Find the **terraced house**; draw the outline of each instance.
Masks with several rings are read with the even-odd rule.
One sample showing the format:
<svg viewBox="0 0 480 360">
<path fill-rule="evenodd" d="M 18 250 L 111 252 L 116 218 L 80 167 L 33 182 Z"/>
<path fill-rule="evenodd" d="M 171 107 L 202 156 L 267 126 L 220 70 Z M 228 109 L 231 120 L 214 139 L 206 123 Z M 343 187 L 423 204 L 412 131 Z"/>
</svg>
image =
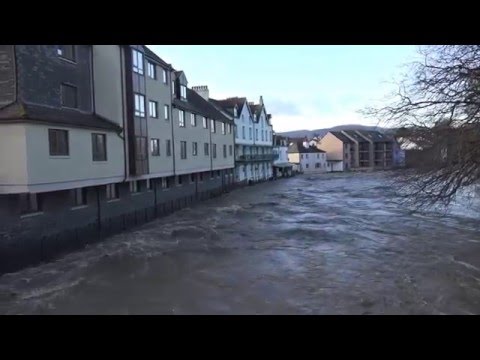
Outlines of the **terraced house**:
<svg viewBox="0 0 480 360">
<path fill-rule="evenodd" d="M 222 192 L 233 182 L 234 157 L 233 152 L 233 123 L 204 98 L 188 87 L 185 73 L 176 70 L 143 45 L 0 45 L 0 261 L 2 269 L 10 269 L 46 258 L 55 252 L 84 245 L 93 236 L 84 236 L 83 230 L 92 228 L 92 234 L 115 228 L 126 228 L 142 219 L 147 220 L 162 212 L 183 206 L 197 199 Z"/>
<path fill-rule="evenodd" d="M 271 115 L 267 114 L 265 106 L 263 102 L 263 97 L 260 97 L 259 105 L 249 101 L 244 97 L 234 97 L 221 100 L 209 99 L 226 116 L 234 122 L 235 126 L 235 182 L 242 184 L 268 180 L 273 176 L 273 131 L 271 123 Z"/>
</svg>

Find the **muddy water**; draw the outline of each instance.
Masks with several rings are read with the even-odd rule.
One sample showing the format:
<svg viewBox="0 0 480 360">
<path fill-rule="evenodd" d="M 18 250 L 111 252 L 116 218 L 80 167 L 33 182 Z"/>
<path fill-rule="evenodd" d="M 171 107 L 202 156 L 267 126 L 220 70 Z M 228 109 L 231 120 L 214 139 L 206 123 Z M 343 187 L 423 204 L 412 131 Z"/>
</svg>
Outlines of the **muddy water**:
<svg viewBox="0 0 480 360">
<path fill-rule="evenodd" d="M 480 220 L 478 207 L 457 205 L 449 215 L 433 212 L 415 213 L 398 204 L 387 180 L 388 173 L 373 174 L 301 176 L 242 189 L 163 218 L 51 263 L 0 277 L 0 313 L 7 314 L 480 314 Z"/>
</svg>

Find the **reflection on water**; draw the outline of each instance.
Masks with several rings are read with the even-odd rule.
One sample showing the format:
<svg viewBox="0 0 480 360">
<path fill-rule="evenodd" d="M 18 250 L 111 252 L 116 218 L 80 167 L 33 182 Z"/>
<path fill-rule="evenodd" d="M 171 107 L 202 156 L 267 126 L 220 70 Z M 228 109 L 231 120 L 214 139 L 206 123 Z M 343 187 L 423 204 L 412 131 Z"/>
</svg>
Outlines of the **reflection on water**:
<svg viewBox="0 0 480 360">
<path fill-rule="evenodd" d="M 476 314 L 480 312 L 480 225 L 478 209 L 456 203 L 449 216 L 434 212 L 414 213 L 398 203 L 387 179 L 388 173 L 302 176 L 246 188 L 181 211 L 51 263 L 0 277 L 0 313 L 7 314 Z"/>
</svg>

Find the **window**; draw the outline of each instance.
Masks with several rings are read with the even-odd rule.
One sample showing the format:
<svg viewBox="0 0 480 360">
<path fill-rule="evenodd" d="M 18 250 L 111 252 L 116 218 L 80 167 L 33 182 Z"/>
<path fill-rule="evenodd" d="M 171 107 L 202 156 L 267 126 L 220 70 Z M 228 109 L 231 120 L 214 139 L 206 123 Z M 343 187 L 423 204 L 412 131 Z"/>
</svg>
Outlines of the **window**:
<svg viewBox="0 0 480 360">
<path fill-rule="evenodd" d="M 245 126 L 242 126 L 242 139 L 245 139 Z"/>
<path fill-rule="evenodd" d="M 315 163 L 315 168 L 320 168 L 320 163 Z"/>
<path fill-rule="evenodd" d="M 147 190 L 151 190 L 152 188 L 151 179 L 147 179 L 146 182 L 146 188 Z"/>
<path fill-rule="evenodd" d="M 190 175 L 190 179 L 191 183 L 194 183 L 195 181 L 195 174 L 193 173 L 191 174 Z"/>
<path fill-rule="evenodd" d="M 244 115 L 242 113 L 241 117 L 242 123 L 244 120 Z"/>
<path fill-rule="evenodd" d="M 21 214 L 26 214 L 33 213 L 41 211 L 40 203 L 39 201 L 38 194 L 34 193 L 26 193 L 24 194 L 20 194 L 20 198 Z"/>
<path fill-rule="evenodd" d="M 180 94 L 182 99 L 186 99 L 187 98 L 186 87 L 185 85 L 181 85 L 180 88 Z"/>
<path fill-rule="evenodd" d="M 111 200 L 119 198 L 118 184 L 109 184 L 107 185 L 106 186 L 106 196 L 107 200 Z"/>
<path fill-rule="evenodd" d="M 210 171 L 210 179 L 213 179 L 214 177 L 214 171 Z"/>
<path fill-rule="evenodd" d="M 307 162 L 306 167 L 307 168 L 309 168 L 309 164 Z"/>
<path fill-rule="evenodd" d="M 235 107 L 234 110 L 234 117 L 237 117 L 238 116 L 237 111 L 237 107 Z"/>
<path fill-rule="evenodd" d="M 203 128 L 207 129 L 208 128 L 208 124 L 207 119 L 206 117 L 202 117 L 203 127 Z"/>
<path fill-rule="evenodd" d="M 143 95 L 139 94 L 136 94 L 134 95 L 135 99 L 135 116 L 144 117 L 145 117 L 145 98 Z"/>
<path fill-rule="evenodd" d="M 187 145 L 186 141 L 181 141 L 180 143 L 181 149 L 180 147 L 181 153 L 181 159 L 186 159 L 187 157 Z"/>
<path fill-rule="evenodd" d="M 192 145 L 192 154 L 193 156 L 197 156 L 198 149 L 197 146 L 197 142 L 193 142 Z"/>
<path fill-rule="evenodd" d="M 164 69 L 162 69 L 163 78 L 163 82 L 164 84 L 168 84 L 167 71 Z"/>
<path fill-rule="evenodd" d="M 226 158 L 227 156 L 227 147 L 224 143 L 223 148 L 223 157 Z"/>
<path fill-rule="evenodd" d="M 229 155 L 232 156 L 233 154 L 233 146 L 231 145 L 229 145 Z"/>
<path fill-rule="evenodd" d="M 164 119 L 167 120 L 169 119 L 169 105 L 164 105 Z"/>
<path fill-rule="evenodd" d="M 106 139 L 106 135 L 104 134 L 93 133 L 92 136 L 92 149 L 93 161 L 105 161 L 107 160 Z"/>
<path fill-rule="evenodd" d="M 159 139 L 153 138 L 152 138 L 150 142 L 151 151 L 151 155 L 154 156 L 160 156 L 160 143 Z"/>
<path fill-rule="evenodd" d="M 300 155 L 301 159 L 303 159 L 303 154 Z"/>
<path fill-rule="evenodd" d="M 68 131 L 66 130 L 50 129 L 48 130 L 49 140 L 49 150 L 50 156 L 69 156 L 69 146 Z"/>
<path fill-rule="evenodd" d="M 196 115 L 193 113 L 191 113 L 191 125 L 194 127 L 196 127 Z"/>
<path fill-rule="evenodd" d="M 204 152 L 205 156 L 208 156 L 209 154 L 209 145 L 208 143 L 204 143 Z"/>
<path fill-rule="evenodd" d="M 185 112 L 183 110 L 179 110 L 179 126 L 181 127 L 185 127 Z"/>
<path fill-rule="evenodd" d="M 225 135 L 226 133 L 226 128 L 224 127 L 226 127 L 225 123 L 222 122 L 221 127 L 222 134 Z"/>
<path fill-rule="evenodd" d="M 252 140 L 252 128 L 249 128 L 249 139 Z"/>
<path fill-rule="evenodd" d="M 262 129 L 261 134 L 261 140 L 264 141 L 264 132 Z"/>
<path fill-rule="evenodd" d="M 77 98 L 77 89 L 75 86 L 66 84 L 61 84 L 61 103 L 63 107 L 72 108 L 76 108 L 78 107 Z"/>
<path fill-rule="evenodd" d="M 57 54 L 61 57 L 68 60 L 72 61 L 76 61 L 76 56 L 75 45 L 59 45 L 57 49 Z"/>
<path fill-rule="evenodd" d="M 76 188 L 78 189 L 73 189 L 74 199 L 74 206 L 82 206 L 87 204 L 87 193 L 86 188 Z"/>
<path fill-rule="evenodd" d="M 305 158 L 308 159 L 308 154 L 305 154 Z"/>
<path fill-rule="evenodd" d="M 172 93 L 174 96 L 175 92 L 175 82 L 173 79 L 171 83 L 172 85 Z"/>
<path fill-rule="evenodd" d="M 231 134 L 232 132 L 232 125 L 230 124 L 228 124 L 228 133 Z"/>
<path fill-rule="evenodd" d="M 199 181 L 202 182 L 203 180 L 203 173 L 201 173 L 203 172 L 199 173 Z"/>
<path fill-rule="evenodd" d="M 169 186 L 167 178 L 166 179 L 165 177 L 161 179 L 161 185 L 162 189 L 167 189 Z"/>
<path fill-rule="evenodd" d="M 177 175 L 177 185 L 182 185 L 182 179 L 183 181 L 182 176 L 183 175 L 179 175 L 178 177 Z"/>
<path fill-rule="evenodd" d="M 135 156 L 136 160 L 143 160 L 147 159 L 148 146 L 147 141 L 148 141 L 146 137 L 136 136 L 135 139 Z"/>
<path fill-rule="evenodd" d="M 254 129 L 256 130 L 255 133 L 255 140 L 259 141 L 258 140 L 258 129 Z"/>
<path fill-rule="evenodd" d="M 213 148 L 212 147 L 212 152 L 213 158 L 216 158 L 216 144 L 212 144 Z"/>
<path fill-rule="evenodd" d="M 153 118 L 158 118 L 158 103 L 155 101 L 151 101 L 150 99 L 149 104 L 149 116 Z"/>
<path fill-rule="evenodd" d="M 220 170 L 217 170 L 217 177 L 220 177 L 221 175 L 221 174 Z"/>
<path fill-rule="evenodd" d="M 167 156 L 171 156 L 171 141 L 169 138 L 166 142 L 166 154 Z"/>
<path fill-rule="evenodd" d="M 147 72 L 149 77 L 153 79 L 156 79 L 156 65 L 153 63 L 149 61 L 147 63 Z"/>
<path fill-rule="evenodd" d="M 211 132 L 214 133 L 216 132 L 216 129 L 215 120 L 211 119 Z"/>
<path fill-rule="evenodd" d="M 130 192 L 133 193 L 138 193 L 139 191 L 138 181 L 132 181 L 129 183 L 130 187 Z"/>
<path fill-rule="evenodd" d="M 132 49 L 133 61 L 133 71 L 141 75 L 145 74 L 144 73 L 144 68 L 143 53 L 140 52 L 134 49 Z"/>
</svg>

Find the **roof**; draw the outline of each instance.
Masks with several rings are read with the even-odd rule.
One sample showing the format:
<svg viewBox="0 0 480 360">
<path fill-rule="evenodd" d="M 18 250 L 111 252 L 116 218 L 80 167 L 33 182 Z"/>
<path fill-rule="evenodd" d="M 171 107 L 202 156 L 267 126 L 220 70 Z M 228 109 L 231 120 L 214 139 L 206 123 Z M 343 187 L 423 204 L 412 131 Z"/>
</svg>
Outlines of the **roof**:
<svg viewBox="0 0 480 360">
<path fill-rule="evenodd" d="M 30 120 L 32 121 L 76 127 L 91 128 L 109 130 L 119 132 L 123 131 L 121 126 L 97 114 L 82 112 L 76 109 L 58 108 L 20 102 L 15 102 L 0 109 L 0 122 L 10 122 Z"/>
<path fill-rule="evenodd" d="M 145 55 L 153 59 L 163 65 L 169 68 L 171 68 L 171 65 L 167 63 L 162 59 L 146 46 L 144 44 L 143 46 L 145 54 Z"/>
<path fill-rule="evenodd" d="M 367 140 L 357 133 L 356 132 L 355 130 L 343 130 L 344 132 L 352 138 L 359 142 L 366 142 Z"/>
<path fill-rule="evenodd" d="M 262 105 L 258 104 L 248 104 L 249 108 L 250 106 L 251 111 L 254 116 L 254 121 L 257 122 L 260 115 L 262 109 Z"/>
<path fill-rule="evenodd" d="M 330 133 L 336 137 L 344 143 L 348 143 L 352 144 L 354 142 L 351 140 L 346 136 L 342 133 L 338 131 L 329 131 L 329 133 Z"/>
<path fill-rule="evenodd" d="M 324 153 L 326 152 L 317 148 L 318 147 L 311 146 L 307 148 L 303 146 L 303 142 L 301 141 L 291 142 L 288 149 L 288 153 Z"/>
<path fill-rule="evenodd" d="M 235 97 L 233 98 L 229 98 L 221 100 L 211 99 L 209 99 L 214 105 L 220 108 L 226 112 L 233 117 L 235 115 L 234 114 L 233 110 L 236 105 L 240 111 L 241 110 L 246 101 L 246 98 Z"/>
<path fill-rule="evenodd" d="M 375 142 L 381 142 L 390 141 L 391 139 L 391 137 L 384 135 L 377 131 L 369 130 L 357 130 L 359 133 L 366 137 Z"/>
<path fill-rule="evenodd" d="M 227 123 L 234 123 L 223 114 L 211 103 L 198 94 L 193 90 L 187 88 L 187 101 L 184 101 L 177 98 L 173 98 L 173 105 L 178 108 L 199 114 L 207 117 L 213 119 Z"/>
</svg>

